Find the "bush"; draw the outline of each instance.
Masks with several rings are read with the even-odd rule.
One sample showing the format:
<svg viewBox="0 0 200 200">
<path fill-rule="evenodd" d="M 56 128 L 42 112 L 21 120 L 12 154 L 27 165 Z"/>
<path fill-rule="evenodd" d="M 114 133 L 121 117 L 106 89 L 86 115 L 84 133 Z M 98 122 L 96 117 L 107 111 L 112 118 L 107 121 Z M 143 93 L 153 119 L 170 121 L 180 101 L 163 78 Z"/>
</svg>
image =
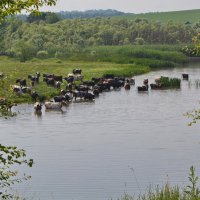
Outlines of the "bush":
<svg viewBox="0 0 200 200">
<path fill-rule="evenodd" d="M 143 38 L 139 37 L 137 38 L 136 38 L 134 43 L 137 45 L 144 45 L 145 42 Z"/>
<path fill-rule="evenodd" d="M 38 51 L 37 54 L 37 58 L 41 59 L 45 59 L 48 58 L 48 52 L 46 51 Z"/>
</svg>

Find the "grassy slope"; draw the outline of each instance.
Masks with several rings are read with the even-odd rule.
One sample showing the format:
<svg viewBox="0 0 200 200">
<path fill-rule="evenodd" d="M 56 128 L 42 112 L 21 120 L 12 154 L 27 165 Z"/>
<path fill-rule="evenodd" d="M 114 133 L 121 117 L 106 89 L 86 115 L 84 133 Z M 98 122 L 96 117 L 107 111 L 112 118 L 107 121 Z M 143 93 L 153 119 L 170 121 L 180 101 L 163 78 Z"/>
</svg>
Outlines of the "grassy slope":
<svg viewBox="0 0 200 200">
<path fill-rule="evenodd" d="M 93 77 L 100 77 L 106 73 L 113 73 L 117 75 L 129 76 L 134 75 L 145 73 L 149 71 L 149 67 L 141 66 L 137 66 L 133 64 L 119 64 L 95 62 L 79 62 L 81 61 L 73 62 L 65 61 L 59 62 L 55 59 L 44 60 L 40 60 L 30 61 L 25 63 L 21 63 L 18 61 L 9 59 L 6 57 L 0 57 L 0 72 L 2 72 L 6 75 L 6 79 L 0 81 L 0 97 L 5 97 L 17 103 L 28 102 L 32 102 L 30 95 L 23 95 L 19 97 L 12 92 L 11 85 L 15 84 L 16 79 L 21 78 L 26 78 L 30 74 L 34 75 L 38 70 L 41 74 L 45 73 L 49 73 L 57 75 L 61 75 L 65 77 L 75 68 L 81 68 L 83 71 L 83 75 L 85 76 L 85 80 L 90 79 Z M 46 99 L 48 99 L 54 96 L 59 94 L 59 91 L 51 87 L 47 87 L 46 83 L 40 81 L 39 85 L 35 86 L 32 90 L 36 91 L 42 96 Z M 64 80 L 62 87 L 64 89 L 67 83 Z M 28 85 L 30 86 L 30 81 L 28 81 Z"/>
<path fill-rule="evenodd" d="M 163 12 L 147 13 L 141 14 L 137 14 L 121 16 L 117 17 L 118 18 L 124 18 L 133 19 L 133 20 L 138 18 L 143 19 L 147 19 L 153 21 L 169 22 L 167 21 L 172 20 L 175 22 L 184 23 L 190 21 L 188 22 L 194 23 L 199 21 L 200 19 L 200 9 L 196 9 L 198 10 L 189 10 L 181 11 Z"/>
</svg>

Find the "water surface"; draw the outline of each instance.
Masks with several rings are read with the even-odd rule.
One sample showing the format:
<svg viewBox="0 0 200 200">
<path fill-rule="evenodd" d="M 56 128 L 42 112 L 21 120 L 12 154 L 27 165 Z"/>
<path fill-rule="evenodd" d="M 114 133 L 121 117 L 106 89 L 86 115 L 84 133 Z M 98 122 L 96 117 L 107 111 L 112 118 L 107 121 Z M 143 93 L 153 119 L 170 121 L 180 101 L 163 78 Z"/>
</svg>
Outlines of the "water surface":
<svg viewBox="0 0 200 200">
<path fill-rule="evenodd" d="M 161 184 L 168 182 L 173 185 L 188 185 L 187 177 L 190 165 L 194 165 L 199 171 L 200 167 L 200 123 L 191 127 L 187 126 L 189 120 L 182 115 L 194 108 L 199 108 L 200 92 L 200 88 L 196 88 L 194 84 L 189 87 L 187 80 L 182 82 L 181 90 L 173 90 L 151 91 L 147 93 L 138 93 L 135 86 L 129 91 L 122 90 L 103 93 L 94 103 L 75 103 L 66 108 L 63 113 L 57 111 L 53 112 L 43 112 L 41 117 L 34 114 L 32 105 L 21 105 L 14 109 L 21 112 L 16 117 L 9 120 L 0 119 L 0 125 L 1 143 L 7 145 L 16 145 L 27 150 L 28 155 L 35 159 L 35 166 L 29 170 L 25 169 L 22 170 L 33 176 L 31 180 L 19 186 L 19 190 L 22 195 L 35 199 L 48 200 L 52 199 L 61 200 L 100 200 L 112 198 L 116 199 L 126 192 L 130 194 L 137 194 L 145 191 L 150 184 L 154 185 Z M 193 82 L 200 77 L 200 64 L 196 63 L 181 68 L 177 68 L 166 70 L 154 71 L 147 74 L 135 77 L 136 81 L 136 86 L 141 85 L 144 78 L 149 78 L 151 83 L 158 76 L 163 75 L 173 77 L 181 77 L 181 73 L 189 73 L 191 81 Z"/>
</svg>

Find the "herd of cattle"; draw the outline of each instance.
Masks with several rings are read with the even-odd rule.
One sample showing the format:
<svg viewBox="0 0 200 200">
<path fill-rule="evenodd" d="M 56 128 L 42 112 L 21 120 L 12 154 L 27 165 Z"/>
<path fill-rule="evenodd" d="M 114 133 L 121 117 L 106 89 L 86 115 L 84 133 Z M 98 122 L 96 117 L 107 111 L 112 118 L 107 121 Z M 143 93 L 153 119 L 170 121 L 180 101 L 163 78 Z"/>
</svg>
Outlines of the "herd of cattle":
<svg viewBox="0 0 200 200">
<path fill-rule="evenodd" d="M 132 78 L 116 77 L 112 74 L 108 74 L 100 78 L 93 78 L 88 81 L 84 81 L 84 77 L 81 69 L 75 69 L 66 77 L 60 76 L 53 74 L 46 74 L 46 73 L 42 75 L 43 82 L 45 82 L 48 86 L 52 86 L 60 91 L 58 96 L 53 97 L 52 100 L 44 103 L 46 109 L 61 109 L 62 105 L 67 105 L 74 100 L 75 101 L 79 100 L 86 101 L 94 101 L 95 97 L 99 96 L 99 94 L 105 91 L 109 91 L 112 89 L 119 89 L 123 87 L 127 90 L 129 90 L 131 86 L 135 84 L 135 80 Z M 28 75 L 28 79 L 30 79 L 31 87 L 27 86 L 27 79 L 17 79 L 16 82 L 17 85 L 12 85 L 12 90 L 19 95 L 23 93 L 30 94 L 32 98 L 35 102 L 34 109 L 39 112 L 42 108 L 42 104 L 37 102 L 41 95 L 31 89 L 35 86 L 40 83 L 41 75 L 38 71 L 35 75 Z M 64 89 L 61 89 L 62 82 L 65 81 L 68 83 Z"/>
<path fill-rule="evenodd" d="M 70 102 L 79 100 L 84 101 L 94 101 L 95 97 L 99 96 L 99 94 L 106 91 L 110 91 L 112 89 L 119 89 L 123 87 L 127 90 L 130 90 L 131 85 L 135 85 L 135 79 L 133 78 L 116 77 L 112 74 L 107 74 L 100 78 L 93 78 L 88 81 L 84 81 L 84 77 L 81 69 L 75 69 L 66 77 L 60 76 L 53 74 L 46 74 L 46 73 L 42 75 L 43 82 L 44 82 L 49 86 L 53 87 L 59 90 L 59 95 L 54 97 L 49 101 L 44 103 L 46 109 L 60 109 L 64 105 L 68 105 Z M 35 87 L 34 86 L 40 83 L 41 75 L 38 71 L 35 75 L 28 75 L 28 79 L 30 79 L 31 87 L 27 86 L 27 79 L 17 79 L 15 83 L 19 85 L 12 85 L 12 90 L 19 95 L 23 93 L 30 94 L 32 98 L 35 102 L 34 107 L 35 111 L 41 111 L 43 105 L 39 102 L 37 102 L 40 98 L 40 94 L 39 94 L 31 89 Z M 138 86 L 137 89 L 139 91 L 148 91 L 149 88 L 148 79 L 144 79 L 142 86 Z M 63 80 L 67 82 L 65 89 L 61 89 L 61 85 L 63 84 Z M 183 79 L 188 79 L 188 74 L 183 74 Z M 156 84 L 150 84 L 150 85 L 153 90 Z"/>
</svg>

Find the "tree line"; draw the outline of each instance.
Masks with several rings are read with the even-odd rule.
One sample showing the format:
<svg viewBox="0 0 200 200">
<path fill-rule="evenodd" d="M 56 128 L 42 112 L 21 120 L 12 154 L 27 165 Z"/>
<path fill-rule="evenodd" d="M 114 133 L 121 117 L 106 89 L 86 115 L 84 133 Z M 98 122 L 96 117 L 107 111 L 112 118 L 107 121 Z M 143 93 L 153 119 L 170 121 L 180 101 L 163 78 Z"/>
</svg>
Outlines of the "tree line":
<svg viewBox="0 0 200 200">
<path fill-rule="evenodd" d="M 74 52 L 77 52 L 86 47 L 95 46 L 102 46 L 131 45 L 156 44 L 175 44 L 192 43 L 192 39 L 199 31 L 199 23 L 193 24 L 195 25 L 177 23 L 170 21 L 167 23 L 163 23 L 156 21 L 149 21 L 146 19 L 138 19 L 134 20 L 115 18 L 104 18 L 96 17 L 98 18 L 86 19 L 77 19 L 63 20 L 50 24 L 43 20 L 37 20 L 31 23 L 19 19 L 13 18 L 2 24 L 0 28 L 0 52 L 8 54 L 13 56 L 20 57 L 21 60 L 26 60 L 36 56 L 43 57 L 67 57 Z M 49 15 L 41 16 L 42 17 L 46 17 Z"/>
</svg>

